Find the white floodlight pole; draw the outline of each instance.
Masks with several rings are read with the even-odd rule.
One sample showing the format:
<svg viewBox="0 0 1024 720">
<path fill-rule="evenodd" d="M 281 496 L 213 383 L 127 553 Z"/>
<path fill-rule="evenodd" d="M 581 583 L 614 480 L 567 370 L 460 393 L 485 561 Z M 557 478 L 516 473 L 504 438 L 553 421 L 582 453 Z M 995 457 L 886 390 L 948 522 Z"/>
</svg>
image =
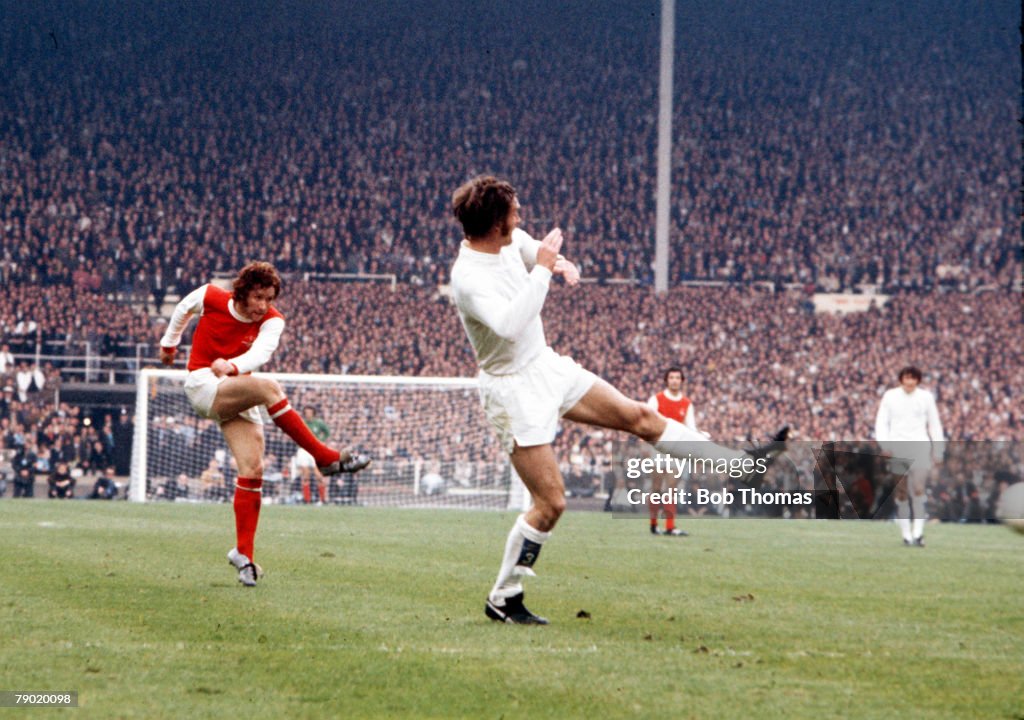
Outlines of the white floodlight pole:
<svg viewBox="0 0 1024 720">
<path fill-rule="evenodd" d="M 672 106 L 675 4 L 675 0 L 661 0 L 661 30 L 657 170 L 655 241 L 655 260 L 654 264 L 655 288 L 656 293 L 665 293 L 668 287 L 669 243 L 672 154 Z"/>
</svg>

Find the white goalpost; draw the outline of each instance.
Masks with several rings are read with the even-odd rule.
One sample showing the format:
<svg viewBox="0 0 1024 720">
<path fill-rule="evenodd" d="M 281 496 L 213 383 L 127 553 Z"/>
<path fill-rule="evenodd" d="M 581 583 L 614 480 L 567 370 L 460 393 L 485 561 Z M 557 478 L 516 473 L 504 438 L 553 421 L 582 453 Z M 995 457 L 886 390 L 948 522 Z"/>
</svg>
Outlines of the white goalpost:
<svg viewBox="0 0 1024 720">
<path fill-rule="evenodd" d="M 404 507 L 444 507 L 518 509 L 525 503 L 522 487 L 482 413 L 475 378 L 433 378 L 263 373 L 281 383 L 293 407 L 300 412 L 311 406 L 332 430 L 328 443 L 369 453 L 373 459 L 371 467 L 357 474 L 328 477 L 328 503 Z M 147 369 L 139 373 L 129 495 L 132 501 L 225 501 L 230 499 L 236 472 L 216 422 L 197 417 L 184 395 L 185 370 Z M 267 418 L 264 411 L 265 452 L 264 503 L 301 502 L 300 473 L 295 457 L 298 447 Z"/>
</svg>

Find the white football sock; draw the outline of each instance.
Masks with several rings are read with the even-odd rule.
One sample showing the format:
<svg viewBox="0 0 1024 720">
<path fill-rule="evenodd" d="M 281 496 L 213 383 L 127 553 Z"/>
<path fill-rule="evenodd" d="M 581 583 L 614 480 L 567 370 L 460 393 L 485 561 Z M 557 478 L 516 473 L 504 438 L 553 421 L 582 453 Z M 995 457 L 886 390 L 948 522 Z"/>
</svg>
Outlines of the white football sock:
<svg viewBox="0 0 1024 720">
<path fill-rule="evenodd" d="M 495 584 L 489 596 L 492 602 L 500 606 L 504 604 L 504 599 L 524 591 L 520 580 L 521 576 L 536 576 L 531 567 L 540 551 L 540 547 L 550 536 L 551 532 L 542 532 L 530 526 L 526 521 L 524 515 L 520 515 L 510 531 L 507 539 L 502 562 Z"/>
<path fill-rule="evenodd" d="M 710 441 L 702 434 L 675 420 L 667 419 L 665 431 L 656 442 L 652 444 L 658 451 L 680 459 L 691 457 L 715 460 L 723 459 L 729 461 L 748 457 L 744 451 L 728 448 Z"/>
<path fill-rule="evenodd" d="M 900 527 L 903 539 L 909 543 L 914 539 L 911 533 L 910 504 L 908 500 L 896 500 L 897 519 L 897 523 Z"/>
<path fill-rule="evenodd" d="M 922 537 L 927 516 L 926 499 L 926 495 L 916 495 L 911 497 L 913 537 L 915 540 Z"/>
</svg>

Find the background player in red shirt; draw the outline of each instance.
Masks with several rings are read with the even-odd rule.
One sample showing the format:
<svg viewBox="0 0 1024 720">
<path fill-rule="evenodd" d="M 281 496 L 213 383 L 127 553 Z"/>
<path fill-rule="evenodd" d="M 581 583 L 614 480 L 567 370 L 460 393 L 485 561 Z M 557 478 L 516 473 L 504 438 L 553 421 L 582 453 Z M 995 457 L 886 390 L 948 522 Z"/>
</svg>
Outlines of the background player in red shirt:
<svg viewBox="0 0 1024 720">
<path fill-rule="evenodd" d="M 648 400 L 648 405 L 662 416 L 679 422 L 696 431 L 693 407 L 691 402 L 683 393 L 685 378 L 682 370 L 676 366 L 667 370 L 664 377 L 665 389 Z M 674 503 L 660 503 L 649 499 L 650 525 L 650 532 L 656 535 L 687 536 L 688 533 L 675 527 L 676 507 Z M 675 486 L 676 480 L 675 476 L 658 473 L 651 473 L 651 493 L 661 493 L 666 489 Z M 663 511 L 666 519 L 666 527 L 664 532 L 659 531 L 658 526 L 659 510 Z"/>
<path fill-rule="evenodd" d="M 187 365 L 189 373 L 185 383 L 185 393 L 198 414 L 217 421 L 238 467 L 234 504 L 237 544 L 228 554 L 228 559 L 239 572 L 239 582 L 252 587 L 263 571 L 253 561 L 253 546 L 262 499 L 264 437 L 259 406 L 264 406 L 275 424 L 313 457 L 323 475 L 360 471 L 369 464 L 370 458 L 331 448 L 318 440 L 290 405 L 278 381 L 250 375 L 268 361 L 277 347 L 285 324 L 283 315 L 271 305 L 281 290 L 281 281 L 272 264 L 252 261 L 240 271 L 230 292 L 211 284 L 203 285 L 182 299 L 176 307 L 161 342 L 161 362 L 171 366 L 182 334 L 193 315 L 200 315 Z"/>
</svg>

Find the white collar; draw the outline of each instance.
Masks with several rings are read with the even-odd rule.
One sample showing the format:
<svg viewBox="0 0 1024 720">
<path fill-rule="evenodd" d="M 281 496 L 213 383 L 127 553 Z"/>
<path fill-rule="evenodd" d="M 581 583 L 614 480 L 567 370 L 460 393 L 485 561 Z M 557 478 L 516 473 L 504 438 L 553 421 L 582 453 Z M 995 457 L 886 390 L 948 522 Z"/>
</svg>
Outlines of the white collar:
<svg viewBox="0 0 1024 720">
<path fill-rule="evenodd" d="M 492 264 L 500 264 L 501 260 L 501 253 L 507 246 L 502 246 L 497 253 L 482 252 L 471 247 L 468 240 L 463 240 L 460 249 L 460 255 L 469 258 L 476 262 Z"/>
<path fill-rule="evenodd" d="M 228 310 L 232 317 L 238 321 L 246 323 L 253 323 L 254 321 L 241 315 L 235 308 L 234 298 L 229 298 L 228 305 Z"/>
</svg>

